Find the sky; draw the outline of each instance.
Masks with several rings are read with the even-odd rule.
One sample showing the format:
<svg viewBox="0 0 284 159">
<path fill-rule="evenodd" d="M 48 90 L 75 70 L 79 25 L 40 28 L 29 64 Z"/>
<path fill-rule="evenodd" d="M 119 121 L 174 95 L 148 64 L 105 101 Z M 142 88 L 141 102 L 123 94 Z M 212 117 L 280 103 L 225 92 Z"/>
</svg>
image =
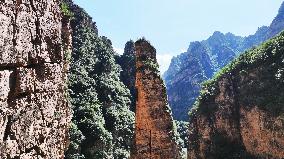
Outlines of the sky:
<svg viewBox="0 0 284 159">
<path fill-rule="evenodd" d="M 100 35 L 106 36 L 112 41 L 114 49 L 119 53 L 122 53 L 125 43 L 130 39 L 134 40 L 143 37 L 150 41 L 157 51 L 157 58 L 160 65 L 160 69 L 162 73 L 168 68 L 172 57 L 186 51 L 191 41 L 198 41 L 206 39 L 213 34 L 214 31 L 220 31 L 224 33 L 230 32 L 237 35 L 246 36 L 255 33 L 258 27 L 265 25 L 269 25 L 273 19 L 277 14 L 279 8 L 283 0 L 74 0 L 74 2 L 86 10 L 92 16 L 98 27 Z"/>
</svg>

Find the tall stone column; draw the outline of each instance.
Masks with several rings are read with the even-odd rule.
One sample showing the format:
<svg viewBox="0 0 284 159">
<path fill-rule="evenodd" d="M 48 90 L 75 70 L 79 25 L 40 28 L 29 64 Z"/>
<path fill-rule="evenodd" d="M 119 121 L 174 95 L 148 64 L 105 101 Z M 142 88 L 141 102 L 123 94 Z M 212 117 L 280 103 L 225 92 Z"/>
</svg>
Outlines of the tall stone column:
<svg viewBox="0 0 284 159">
<path fill-rule="evenodd" d="M 154 47 L 150 43 L 143 39 L 141 39 L 135 43 L 136 55 L 136 87 L 137 91 L 136 112 L 135 139 L 135 147 L 131 157 L 134 159 L 179 159 L 179 149 L 177 144 L 175 140 L 175 133 L 173 119 L 171 115 L 171 111 L 168 105 L 165 85 L 159 74 L 158 68 L 158 64 L 156 58 L 156 51 Z"/>
</svg>

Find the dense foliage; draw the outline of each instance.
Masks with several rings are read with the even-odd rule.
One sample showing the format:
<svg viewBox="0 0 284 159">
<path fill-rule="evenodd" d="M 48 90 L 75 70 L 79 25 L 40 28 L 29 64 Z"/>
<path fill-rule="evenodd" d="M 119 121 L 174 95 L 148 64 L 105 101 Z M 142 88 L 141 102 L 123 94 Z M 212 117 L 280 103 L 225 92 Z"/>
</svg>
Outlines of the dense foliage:
<svg viewBox="0 0 284 159">
<path fill-rule="evenodd" d="M 121 81 L 125 84 L 130 91 L 131 95 L 131 107 L 130 107 L 133 112 L 135 112 L 136 98 L 135 80 L 136 76 L 136 61 L 135 50 L 134 41 L 130 40 L 125 45 L 124 52 L 122 56 L 117 55 L 116 58 L 117 63 L 121 66 L 122 70 L 120 76 Z"/>
<path fill-rule="evenodd" d="M 132 142 L 134 119 L 134 113 L 129 110 L 130 104 L 130 92 L 119 79 L 121 69 L 115 61 L 115 55 L 110 41 L 105 37 L 98 37 L 95 26 L 85 12 L 77 6 L 73 4 L 69 1 L 70 9 L 74 11 L 74 19 L 71 24 L 73 31 L 73 45 L 72 56 L 70 65 L 69 86 L 70 101 L 74 112 L 73 123 L 70 131 L 71 141 L 69 149 L 66 153 L 66 158 L 71 159 L 84 158 L 88 159 L 109 158 L 121 159 L 129 157 Z"/>
</svg>

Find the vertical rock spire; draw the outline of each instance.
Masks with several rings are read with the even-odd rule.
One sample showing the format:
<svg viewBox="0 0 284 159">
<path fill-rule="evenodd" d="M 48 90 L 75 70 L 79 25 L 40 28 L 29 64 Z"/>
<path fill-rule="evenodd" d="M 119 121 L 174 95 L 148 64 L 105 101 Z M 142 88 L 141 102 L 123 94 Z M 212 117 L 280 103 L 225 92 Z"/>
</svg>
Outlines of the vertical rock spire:
<svg viewBox="0 0 284 159">
<path fill-rule="evenodd" d="M 175 159 L 179 158 L 179 149 L 175 139 L 176 131 L 174 128 L 175 126 L 171 115 L 171 111 L 168 105 L 167 99 L 166 90 L 164 83 L 159 74 L 157 61 L 156 58 L 156 51 L 154 47 L 150 43 L 143 39 L 142 39 L 135 42 L 136 56 L 136 87 L 137 91 L 136 112 L 135 138 L 134 151 L 132 157 L 134 159 L 138 159 L 153 158 L 157 159 L 164 158 Z"/>
</svg>

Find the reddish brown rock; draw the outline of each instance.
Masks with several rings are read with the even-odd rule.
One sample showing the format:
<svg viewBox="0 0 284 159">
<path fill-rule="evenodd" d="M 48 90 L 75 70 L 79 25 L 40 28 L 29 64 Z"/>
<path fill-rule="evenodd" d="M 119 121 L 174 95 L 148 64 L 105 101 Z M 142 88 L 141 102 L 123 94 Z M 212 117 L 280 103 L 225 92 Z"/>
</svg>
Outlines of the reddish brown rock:
<svg viewBox="0 0 284 159">
<path fill-rule="evenodd" d="M 168 105 L 166 91 L 163 81 L 160 76 L 158 70 L 158 65 L 156 59 L 156 51 L 147 41 L 142 39 L 135 43 L 136 55 L 136 66 L 137 70 L 136 75 L 137 103 L 136 101 L 136 114 L 135 137 L 134 151 L 132 154 L 132 159 L 160 159 L 164 158 L 171 159 L 176 159 L 180 158 L 179 152 L 179 148 L 176 142 L 175 134 L 176 132 L 171 114 L 171 111 Z"/>
<path fill-rule="evenodd" d="M 68 64 L 64 58 L 63 54 L 70 49 L 71 40 L 68 21 L 62 19 L 62 13 L 61 13 L 58 0 L 48 1 L 50 0 L 5 0 L 0 2 L 0 101 L 0 158 L 16 158 L 25 159 L 42 158 L 55 159 L 64 158 L 64 152 L 68 144 L 68 130 L 71 117 L 71 112 L 69 107 L 65 98 L 65 82 L 67 75 Z"/>
</svg>

